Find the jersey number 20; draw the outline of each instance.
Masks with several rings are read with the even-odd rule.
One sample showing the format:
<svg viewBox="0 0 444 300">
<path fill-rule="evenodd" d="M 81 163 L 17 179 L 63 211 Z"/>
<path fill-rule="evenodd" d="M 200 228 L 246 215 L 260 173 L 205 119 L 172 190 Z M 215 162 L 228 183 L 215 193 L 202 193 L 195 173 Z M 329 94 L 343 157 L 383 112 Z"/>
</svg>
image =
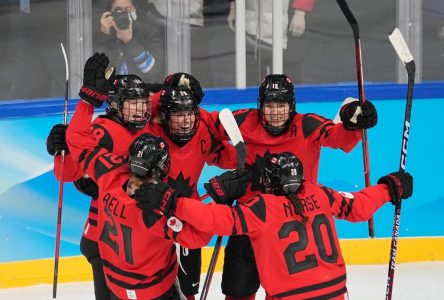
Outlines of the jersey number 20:
<svg viewBox="0 0 444 300">
<path fill-rule="evenodd" d="M 288 238 L 292 231 L 296 231 L 299 237 L 298 241 L 289 244 L 285 250 L 284 255 L 289 274 L 297 273 L 308 269 L 317 267 L 318 263 L 315 254 L 306 255 L 304 260 L 296 261 L 295 253 L 306 249 L 309 242 L 307 232 L 306 225 L 298 221 L 294 220 L 284 223 L 279 231 L 278 235 L 280 239 Z M 323 213 L 315 217 L 311 225 L 317 250 L 321 259 L 329 263 L 337 263 L 338 253 L 334 239 L 332 229 L 329 220 Z M 322 238 L 321 225 L 325 226 L 325 229 L 328 235 L 328 240 L 330 244 L 331 254 L 328 255 Z"/>
</svg>

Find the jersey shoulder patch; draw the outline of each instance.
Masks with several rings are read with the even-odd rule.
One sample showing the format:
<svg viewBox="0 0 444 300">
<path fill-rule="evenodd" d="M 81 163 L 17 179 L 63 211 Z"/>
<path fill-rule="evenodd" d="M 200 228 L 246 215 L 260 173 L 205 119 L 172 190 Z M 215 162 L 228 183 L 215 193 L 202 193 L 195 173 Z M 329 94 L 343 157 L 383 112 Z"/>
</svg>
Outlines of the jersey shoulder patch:
<svg viewBox="0 0 444 300">
<path fill-rule="evenodd" d="M 310 114 L 305 114 L 302 119 L 302 129 L 304 138 L 307 138 L 328 119 L 325 118 L 316 114 L 308 113 Z"/>
<path fill-rule="evenodd" d="M 233 111 L 233 115 L 239 127 L 240 126 L 244 123 L 244 122 L 249 114 L 252 113 L 256 113 L 256 109 L 241 109 Z"/>
<path fill-rule="evenodd" d="M 246 201 L 243 205 L 249 208 L 254 214 L 257 217 L 263 222 L 266 222 L 266 210 L 265 201 L 261 195 L 252 198 Z"/>
</svg>

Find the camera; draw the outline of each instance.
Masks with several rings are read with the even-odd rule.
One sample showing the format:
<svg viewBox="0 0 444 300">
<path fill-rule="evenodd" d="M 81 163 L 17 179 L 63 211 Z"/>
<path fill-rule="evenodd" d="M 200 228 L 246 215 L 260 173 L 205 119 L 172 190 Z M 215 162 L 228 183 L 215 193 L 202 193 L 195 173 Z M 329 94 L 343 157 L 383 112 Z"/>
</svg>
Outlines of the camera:
<svg viewBox="0 0 444 300">
<path fill-rule="evenodd" d="M 117 10 L 112 12 L 112 15 L 114 19 L 114 21 L 118 29 L 123 30 L 125 30 L 129 28 L 130 23 L 131 19 L 130 18 L 130 14 L 126 11 L 121 10 Z"/>
</svg>

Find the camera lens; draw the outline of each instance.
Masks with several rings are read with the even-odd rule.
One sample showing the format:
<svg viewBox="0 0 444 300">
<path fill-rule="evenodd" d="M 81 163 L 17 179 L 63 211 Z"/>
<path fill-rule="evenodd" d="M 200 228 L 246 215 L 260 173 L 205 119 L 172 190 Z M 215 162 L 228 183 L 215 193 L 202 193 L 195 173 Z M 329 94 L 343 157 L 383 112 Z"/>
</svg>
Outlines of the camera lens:
<svg viewBox="0 0 444 300">
<path fill-rule="evenodd" d="M 128 29 L 130 24 L 130 21 L 128 13 L 125 11 L 113 11 L 112 14 L 115 23 L 118 29 L 123 30 Z"/>
</svg>

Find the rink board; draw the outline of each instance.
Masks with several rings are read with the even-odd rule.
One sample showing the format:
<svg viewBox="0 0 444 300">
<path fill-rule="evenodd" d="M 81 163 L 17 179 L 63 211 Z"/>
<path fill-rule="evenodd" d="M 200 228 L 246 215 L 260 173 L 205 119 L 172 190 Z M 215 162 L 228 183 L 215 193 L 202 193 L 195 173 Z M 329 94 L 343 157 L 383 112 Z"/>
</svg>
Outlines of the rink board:
<svg viewBox="0 0 444 300">
<path fill-rule="evenodd" d="M 39 284 L 50 284 L 53 280 L 53 273 L 54 259 L 41 259 L 35 260 L 18 262 L 0 263 L 0 288 L 6 288 Z M 361 265 L 368 264 L 388 264 L 388 260 L 390 249 L 391 239 L 348 239 L 339 241 L 346 264 L 357 264 Z M 397 264 L 402 263 L 424 261 L 444 261 L 444 238 L 400 238 L 398 246 Z M 83 256 L 76 256 L 74 257 L 64 257 L 60 259 L 58 283 L 67 282 L 92 281 L 92 277 L 91 266 Z M 209 263 L 214 247 L 203 247 L 202 272 L 207 272 Z M 224 256 L 224 249 L 221 249 L 216 267 L 215 272 L 222 272 Z"/>
<path fill-rule="evenodd" d="M 52 280 L 52 258 L 54 254 L 58 193 L 58 184 L 52 172 L 52 158 L 46 152 L 45 140 L 50 128 L 61 121 L 61 114 L 44 113 L 45 109 L 36 103 L 33 109 L 35 115 L 11 115 L 14 110 L 8 111 L 9 106 L 0 104 L 0 136 L 4 142 L 0 150 L 0 254 L 0 287 L 12 286 L 13 282 L 23 285 Z M 414 196 L 403 203 L 400 232 L 401 239 L 400 246 L 409 241 L 399 252 L 398 261 L 425 261 L 442 260 L 444 229 L 444 222 L 440 221 L 444 213 L 444 190 L 438 187 L 442 186 L 444 163 L 442 155 L 444 149 L 441 116 L 444 109 L 444 99 L 434 98 L 415 98 L 413 105 L 407 165 L 407 170 L 415 176 Z M 405 102 L 403 98 L 387 100 L 377 98 L 373 102 L 378 110 L 379 118 L 378 126 L 368 131 L 372 184 L 380 177 L 399 168 L 399 162 Z M 388 203 L 374 215 L 376 240 L 367 240 L 368 231 L 366 223 L 351 223 L 337 220 L 337 230 L 344 246 L 343 251 L 347 261 L 351 263 L 387 263 L 389 254 L 389 239 L 392 233 L 394 207 Z M 79 194 L 71 183 L 66 183 L 64 194 L 61 246 L 61 280 L 90 280 L 89 265 L 80 256 L 79 241 L 89 207 L 89 199 Z M 319 182 L 327 186 L 344 191 L 355 191 L 364 187 L 362 148 L 360 144 L 351 153 L 346 154 L 339 150 L 323 149 L 320 165 Z M 332 99 L 318 102 L 309 102 L 299 97 L 297 105 L 298 113 L 314 112 L 330 118 L 334 117 L 341 101 Z M 207 110 L 219 110 L 226 106 L 232 108 L 255 107 L 255 95 L 247 89 L 249 103 L 236 104 L 204 105 Z M 205 167 L 199 185 L 199 192 L 203 194 L 202 183 L 220 172 L 217 167 Z M 214 93 L 208 92 L 206 97 L 211 97 Z M 63 268 L 65 260 L 69 267 Z"/>
</svg>

